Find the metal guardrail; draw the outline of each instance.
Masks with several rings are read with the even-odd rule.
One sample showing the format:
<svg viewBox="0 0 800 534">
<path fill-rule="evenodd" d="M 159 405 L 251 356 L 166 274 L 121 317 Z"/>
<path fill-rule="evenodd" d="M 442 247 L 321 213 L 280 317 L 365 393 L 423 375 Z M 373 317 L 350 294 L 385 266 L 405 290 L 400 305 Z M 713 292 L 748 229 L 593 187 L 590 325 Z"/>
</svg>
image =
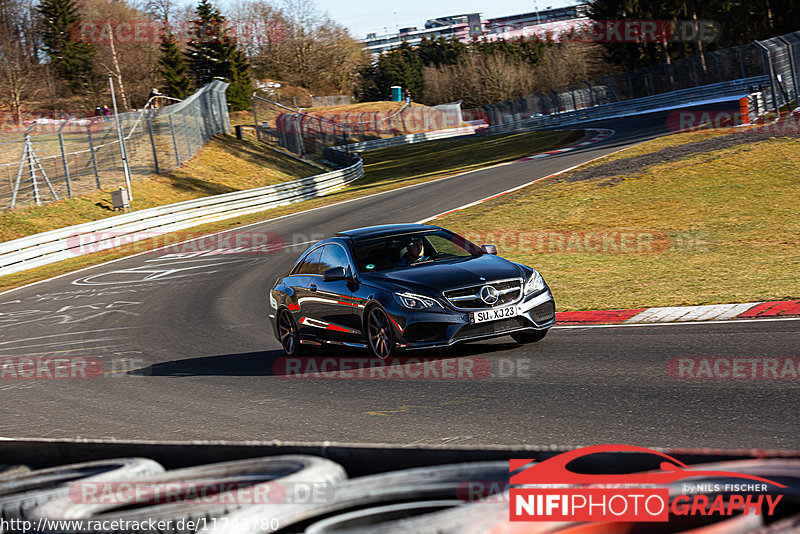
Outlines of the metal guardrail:
<svg viewBox="0 0 800 534">
<path fill-rule="evenodd" d="M 401 145 L 454 137 L 473 135 L 477 129 L 472 126 L 464 126 L 450 129 L 419 133 L 365 141 L 330 147 L 336 150 L 343 151 L 348 150 L 352 152 L 360 152 Z"/>
<path fill-rule="evenodd" d="M 667 109 L 702 103 L 704 101 L 729 98 L 734 99 L 746 96 L 751 93 L 750 86 L 769 83 L 769 76 L 756 76 L 722 83 L 690 88 L 663 94 L 590 107 L 572 111 L 534 117 L 493 125 L 487 129 L 487 133 L 494 134 L 532 128 L 546 128 L 599 120 L 655 111 L 659 109 Z M 772 105 L 768 98 L 767 104 Z"/>
<path fill-rule="evenodd" d="M 167 205 L 33 235 L 0 244 L 0 276 L 66 259 L 81 254 L 78 248 L 93 245 L 95 250 L 111 244 L 121 236 L 155 229 L 164 233 L 188 228 L 196 225 L 260 211 L 314 197 L 335 190 L 363 176 L 363 167 L 360 157 L 357 162 L 341 170 L 281 184 Z M 769 82 L 768 76 L 759 76 L 682 90 L 583 109 L 521 120 L 492 126 L 484 131 L 489 135 L 529 129 L 548 128 L 680 106 L 720 98 L 747 96 L 750 86 Z M 353 143 L 330 148 L 343 152 L 356 152 L 459 136 L 475 134 L 475 128 L 471 126 Z M 97 232 L 106 232 L 105 238 Z"/>
<path fill-rule="evenodd" d="M 355 162 L 343 169 L 288 182 L 151 208 L 28 236 L 0 244 L 0 275 L 10 274 L 111 247 L 119 243 L 120 237 L 126 237 L 128 243 L 153 237 L 153 235 L 135 235 L 142 232 L 153 231 L 164 233 L 176 231 L 207 223 L 266 210 L 319 196 L 341 188 L 363 176 L 363 164 L 359 157 Z"/>
</svg>

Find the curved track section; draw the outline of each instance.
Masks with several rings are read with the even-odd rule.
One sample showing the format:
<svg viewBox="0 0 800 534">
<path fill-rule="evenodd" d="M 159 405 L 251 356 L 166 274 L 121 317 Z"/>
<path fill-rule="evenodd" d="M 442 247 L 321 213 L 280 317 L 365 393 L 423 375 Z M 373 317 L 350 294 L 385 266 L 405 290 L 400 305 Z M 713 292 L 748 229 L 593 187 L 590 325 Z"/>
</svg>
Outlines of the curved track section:
<svg viewBox="0 0 800 534">
<path fill-rule="evenodd" d="M 670 359 L 685 356 L 792 356 L 800 353 L 800 321 L 787 321 L 601 329 L 554 329 L 542 343 L 518 347 L 508 337 L 423 355 L 455 363 L 469 356 L 490 370 L 474 380 L 363 380 L 291 379 L 276 371 L 280 352 L 267 321 L 266 291 L 308 243 L 350 227 L 420 220 L 580 164 L 638 142 L 666 133 L 666 112 L 591 124 L 617 133 L 591 146 L 541 159 L 519 162 L 367 197 L 258 224 L 241 230 L 281 235 L 285 245 L 280 252 L 256 255 L 236 254 L 211 255 L 150 253 L 92 268 L 0 295 L 0 358 L 49 357 L 53 380 L 32 380 L 5 374 L 1 380 L 0 435 L 8 437 L 97 438 L 183 440 L 193 439 L 326 441 L 409 444 L 527 445 L 583 445 L 610 442 L 669 447 L 798 448 L 794 410 L 800 398 L 797 380 L 673 380 L 665 369 Z M 84 361 L 83 375 L 74 365 Z"/>
</svg>

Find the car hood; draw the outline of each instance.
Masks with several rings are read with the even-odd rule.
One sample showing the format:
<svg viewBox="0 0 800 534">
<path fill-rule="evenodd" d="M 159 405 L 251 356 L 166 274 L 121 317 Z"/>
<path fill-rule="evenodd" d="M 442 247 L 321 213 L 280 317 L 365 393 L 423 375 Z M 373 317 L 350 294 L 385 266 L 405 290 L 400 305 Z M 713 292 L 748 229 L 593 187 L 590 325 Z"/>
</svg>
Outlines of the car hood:
<svg viewBox="0 0 800 534">
<path fill-rule="evenodd" d="M 523 272 L 516 264 L 497 256 L 485 254 L 478 257 L 456 262 L 422 264 L 415 267 L 409 267 L 373 273 L 364 273 L 361 278 L 364 283 L 393 291 L 406 291 L 434 296 L 439 294 L 448 289 L 480 284 L 497 280 L 523 277 Z"/>
</svg>

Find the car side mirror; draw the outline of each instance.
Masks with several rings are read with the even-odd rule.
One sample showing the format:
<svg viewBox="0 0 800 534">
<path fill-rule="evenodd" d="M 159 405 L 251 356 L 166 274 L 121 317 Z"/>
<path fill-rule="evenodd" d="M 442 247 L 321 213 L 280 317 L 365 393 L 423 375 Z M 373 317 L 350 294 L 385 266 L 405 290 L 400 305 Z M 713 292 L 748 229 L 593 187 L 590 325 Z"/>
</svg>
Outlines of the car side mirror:
<svg viewBox="0 0 800 534">
<path fill-rule="evenodd" d="M 482 251 L 487 254 L 497 255 L 497 249 L 495 245 L 491 244 L 482 244 L 481 247 Z"/>
<path fill-rule="evenodd" d="M 338 266 L 324 271 L 323 276 L 323 282 L 330 282 L 347 279 L 346 271 L 344 267 Z"/>
</svg>

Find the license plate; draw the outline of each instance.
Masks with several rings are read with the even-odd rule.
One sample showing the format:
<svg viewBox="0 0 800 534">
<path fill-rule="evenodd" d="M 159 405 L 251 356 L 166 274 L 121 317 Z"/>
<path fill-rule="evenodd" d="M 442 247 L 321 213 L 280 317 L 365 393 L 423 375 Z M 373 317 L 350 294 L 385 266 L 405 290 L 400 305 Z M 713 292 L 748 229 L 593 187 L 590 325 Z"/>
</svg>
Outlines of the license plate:
<svg viewBox="0 0 800 534">
<path fill-rule="evenodd" d="M 516 306 L 509 306 L 503 308 L 489 309 L 484 311 L 470 312 L 469 317 L 469 321 L 474 324 L 502 319 L 518 315 L 518 310 Z"/>
</svg>

